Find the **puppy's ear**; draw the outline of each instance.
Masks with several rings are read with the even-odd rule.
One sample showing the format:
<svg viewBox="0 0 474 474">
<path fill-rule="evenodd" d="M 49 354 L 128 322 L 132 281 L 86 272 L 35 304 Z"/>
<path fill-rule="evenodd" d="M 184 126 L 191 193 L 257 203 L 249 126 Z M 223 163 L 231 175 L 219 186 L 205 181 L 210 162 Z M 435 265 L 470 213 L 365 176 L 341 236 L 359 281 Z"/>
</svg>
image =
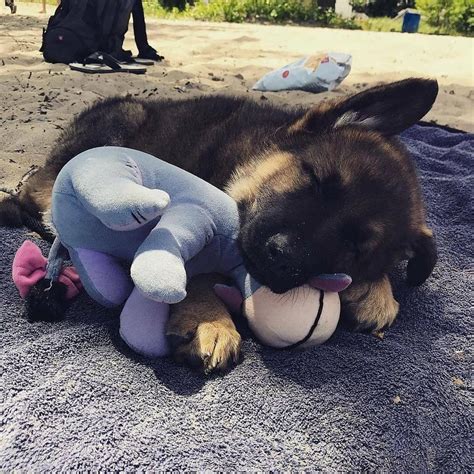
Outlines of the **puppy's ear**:
<svg viewBox="0 0 474 474">
<path fill-rule="evenodd" d="M 371 88 L 343 100 L 330 102 L 324 102 L 310 110 L 299 120 L 290 126 L 289 133 L 295 133 L 299 131 L 314 132 L 350 125 L 358 125 L 381 133 L 387 136 L 397 134 L 419 121 L 431 108 L 438 94 L 438 85 L 436 80 L 413 78 Z"/>
<path fill-rule="evenodd" d="M 425 226 L 416 237 L 411 247 L 412 255 L 408 262 L 407 269 L 407 282 L 409 285 L 416 286 L 421 285 L 430 275 L 437 261 L 437 252 L 435 240 L 432 231 Z"/>
</svg>

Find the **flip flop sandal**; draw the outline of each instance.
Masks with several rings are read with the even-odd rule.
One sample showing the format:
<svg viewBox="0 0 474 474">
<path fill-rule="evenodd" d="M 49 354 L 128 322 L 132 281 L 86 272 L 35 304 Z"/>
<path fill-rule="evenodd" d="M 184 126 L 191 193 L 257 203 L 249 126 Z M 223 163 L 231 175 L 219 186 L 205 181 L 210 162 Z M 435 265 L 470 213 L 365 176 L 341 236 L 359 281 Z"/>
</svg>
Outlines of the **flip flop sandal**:
<svg viewBox="0 0 474 474">
<path fill-rule="evenodd" d="M 127 64 L 120 62 L 107 53 L 96 52 L 85 58 L 82 63 L 70 63 L 70 68 L 80 72 L 96 74 L 103 73 L 109 73 L 124 72 L 138 74 L 143 74 L 146 72 L 146 68 L 139 65 Z"/>
<path fill-rule="evenodd" d="M 137 64 L 149 66 L 156 64 L 152 59 L 142 58 L 132 55 L 131 51 L 127 50 L 122 50 L 117 52 L 118 53 L 112 55 L 116 60 L 123 64 Z"/>
<path fill-rule="evenodd" d="M 132 63 L 133 63 L 145 66 L 152 66 L 156 64 L 156 62 L 152 60 L 148 59 L 141 58 L 137 57 L 132 57 Z"/>
<path fill-rule="evenodd" d="M 156 62 L 159 62 L 164 60 L 164 56 L 160 55 L 154 48 L 149 45 L 136 56 L 140 59 L 143 59 L 152 60 Z"/>
<path fill-rule="evenodd" d="M 144 59 L 137 57 L 131 57 L 128 59 L 123 59 L 117 60 L 122 64 L 127 65 L 134 64 L 138 64 L 144 66 L 151 66 L 155 65 L 155 61 L 148 59 Z"/>
</svg>

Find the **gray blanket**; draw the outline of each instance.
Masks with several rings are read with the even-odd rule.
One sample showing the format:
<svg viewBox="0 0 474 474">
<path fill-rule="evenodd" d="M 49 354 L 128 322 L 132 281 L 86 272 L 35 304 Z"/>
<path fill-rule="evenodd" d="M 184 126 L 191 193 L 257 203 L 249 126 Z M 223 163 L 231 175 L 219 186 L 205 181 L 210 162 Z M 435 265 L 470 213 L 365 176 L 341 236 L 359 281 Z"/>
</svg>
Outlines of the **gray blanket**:
<svg viewBox="0 0 474 474">
<path fill-rule="evenodd" d="M 26 231 L 2 229 L 0 246 L 1 394 L 0 470 L 151 470 L 155 469 L 204 470 L 290 470 L 414 472 L 474 470 L 469 451 L 469 436 L 472 426 L 469 334 L 472 330 L 473 214 L 472 204 L 474 135 L 450 133 L 439 128 L 415 126 L 402 136 L 416 160 L 427 200 L 430 222 L 437 235 L 440 259 L 432 277 L 420 289 L 410 290 L 404 286 L 402 269 L 393 276 L 396 296 L 402 308 L 395 326 L 381 340 L 369 335 L 352 334 L 339 329 L 326 345 L 306 352 L 285 353 L 262 348 L 249 337 L 243 344 L 244 362 L 224 378 L 204 378 L 166 360 L 148 361 L 135 356 L 123 346 L 117 334 L 117 314 L 99 307 L 84 296 L 73 304 L 65 322 L 30 324 L 22 317 L 22 304 L 10 277 L 12 255 L 26 237 Z"/>
</svg>

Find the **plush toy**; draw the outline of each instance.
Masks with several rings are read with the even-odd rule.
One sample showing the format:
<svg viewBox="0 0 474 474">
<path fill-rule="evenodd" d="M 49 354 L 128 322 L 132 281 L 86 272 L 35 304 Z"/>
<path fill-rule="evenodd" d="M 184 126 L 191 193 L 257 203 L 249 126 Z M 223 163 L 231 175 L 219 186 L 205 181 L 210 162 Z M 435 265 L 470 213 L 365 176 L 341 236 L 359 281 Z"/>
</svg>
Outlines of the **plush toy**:
<svg viewBox="0 0 474 474">
<path fill-rule="evenodd" d="M 215 292 L 233 313 L 243 313 L 246 318 L 253 333 L 263 344 L 280 349 L 304 348 L 321 344 L 328 340 L 335 330 L 339 321 L 340 307 L 340 301 L 337 292 L 319 290 L 309 285 L 305 285 L 282 295 L 273 293 L 269 288 L 256 284 L 251 293 L 247 292 L 248 297 L 244 298 L 236 287 L 230 287 L 226 285 L 215 285 Z M 331 288 L 330 277 L 338 281 L 333 283 L 333 288 L 341 288 L 349 285 L 350 281 L 346 275 L 322 275 L 319 281 L 314 280 L 311 284 Z"/>
<path fill-rule="evenodd" d="M 86 292 L 100 304 L 110 308 L 124 304 L 120 319 L 120 335 L 134 351 L 147 356 L 162 356 L 168 353 L 165 329 L 170 305 L 185 299 L 187 279 L 195 274 L 215 272 L 230 276 L 239 290 L 218 285 L 216 292 L 232 308 L 242 307 L 257 336 L 265 343 L 276 347 L 301 346 L 323 342 L 334 332 L 339 316 L 339 301 L 337 293 L 347 287 L 351 281 L 347 275 L 323 275 L 313 278 L 309 285 L 290 295 L 276 295 L 253 279 L 245 269 L 236 241 L 239 227 L 237 204 L 228 195 L 193 175 L 143 152 L 119 147 L 104 147 L 88 150 L 69 161 L 60 172 L 53 187 L 51 217 L 57 238 L 51 250 L 47 265 L 33 279 L 29 279 L 31 246 L 20 248 L 14 260 L 13 271 L 15 281 L 24 295 L 28 293 L 28 284 L 41 284 L 44 295 L 63 286 L 62 295 L 67 298 L 66 285 L 77 280 L 65 280 L 66 269 L 62 269 L 63 245 L 67 250 Z"/>
</svg>

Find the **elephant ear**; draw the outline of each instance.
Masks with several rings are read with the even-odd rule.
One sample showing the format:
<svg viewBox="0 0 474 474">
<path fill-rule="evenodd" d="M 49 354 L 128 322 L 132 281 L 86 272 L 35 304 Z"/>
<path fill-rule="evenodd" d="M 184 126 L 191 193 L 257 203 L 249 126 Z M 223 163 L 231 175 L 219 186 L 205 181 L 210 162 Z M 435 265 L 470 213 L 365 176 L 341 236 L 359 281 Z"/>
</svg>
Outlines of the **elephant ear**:
<svg viewBox="0 0 474 474">
<path fill-rule="evenodd" d="M 80 279 L 79 275 L 74 267 L 64 267 L 61 272 L 58 279 L 60 283 L 66 286 L 67 289 L 65 297 L 67 300 L 72 299 L 78 296 L 83 287 Z"/>
<path fill-rule="evenodd" d="M 47 260 L 42 254 L 38 246 L 31 241 L 26 240 L 17 251 L 14 257 L 12 267 L 12 278 L 15 285 L 19 291 L 21 298 L 25 298 L 28 294 L 33 286 L 45 277 L 46 271 Z"/>
<path fill-rule="evenodd" d="M 31 241 L 26 240 L 17 251 L 14 258 L 12 266 L 12 278 L 15 285 L 19 291 L 21 298 L 25 299 L 33 288 L 46 276 L 47 259 L 43 256 L 39 247 Z M 58 280 L 65 288 L 65 299 L 71 299 L 77 296 L 82 289 L 82 285 L 79 276 L 73 267 L 66 267 L 61 269 Z"/>
<path fill-rule="evenodd" d="M 235 287 L 222 284 L 216 284 L 214 287 L 214 292 L 221 300 L 226 306 L 229 311 L 234 314 L 239 314 L 241 311 L 242 304 L 244 300 L 242 295 L 239 290 Z"/>
</svg>

